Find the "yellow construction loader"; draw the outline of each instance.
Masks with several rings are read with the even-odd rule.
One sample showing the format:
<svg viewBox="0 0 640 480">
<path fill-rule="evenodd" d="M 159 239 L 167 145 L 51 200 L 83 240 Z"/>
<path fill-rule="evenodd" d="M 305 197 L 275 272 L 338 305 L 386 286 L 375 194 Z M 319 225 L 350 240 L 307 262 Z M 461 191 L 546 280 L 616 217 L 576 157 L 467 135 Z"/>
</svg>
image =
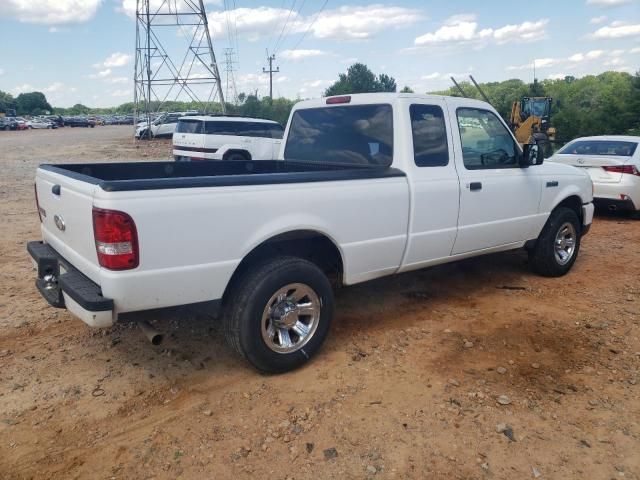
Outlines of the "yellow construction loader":
<svg viewBox="0 0 640 480">
<path fill-rule="evenodd" d="M 521 144 L 533 143 L 535 141 L 555 141 L 556 129 L 550 126 L 550 116 L 552 99 L 549 97 L 523 97 L 521 100 L 513 102 L 509 123 L 516 137 L 517 141 Z"/>
<path fill-rule="evenodd" d="M 511 113 L 508 123 L 515 135 L 520 145 L 540 142 L 550 148 L 551 142 L 555 141 L 556 133 L 556 129 L 550 126 L 550 118 L 552 99 L 551 97 L 523 97 L 520 101 L 513 101 Z M 480 86 L 471 75 L 469 77 L 481 96 L 487 103 L 492 104 Z M 454 77 L 451 77 L 452 82 L 463 97 L 468 97 Z"/>
</svg>

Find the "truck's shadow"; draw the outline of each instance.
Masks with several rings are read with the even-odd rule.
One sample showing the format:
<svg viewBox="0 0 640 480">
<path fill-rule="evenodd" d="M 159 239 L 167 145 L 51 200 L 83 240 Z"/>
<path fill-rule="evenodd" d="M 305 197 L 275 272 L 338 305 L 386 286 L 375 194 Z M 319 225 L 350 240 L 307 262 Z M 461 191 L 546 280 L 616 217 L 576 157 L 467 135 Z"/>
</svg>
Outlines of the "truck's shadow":
<svg viewBox="0 0 640 480">
<path fill-rule="evenodd" d="M 407 320 L 398 317 L 397 312 L 409 312 L 430 305 L 444 306 L 452 299 L 470 299 L 478 289 L 486 287 L 524 289 L 528 278 L 533 275 L 526 266 L 526 255 L 522 252 L 509 252 L 485 256 L 380 279 L 354 286 L 340 289 L 336 292 L 336 315 L 324 351 L 341 351 L 351 346 L 351 338 L 369 330 L 386 329 L 392 327 L 405 328 L 410 325 L 398 324 Z M 152 323 L 154 327 L 165 335 L 165 340 L 161 346 L 153 347 L 133 324 L 123 325 L 113 330 L 111 334 L 119 339 L 116 347 L 121 355 L 129 358 L 129 362 L 141 363 L 166 377 L 183 377 L 189 370 L 202 371 L 212 375 L 250 369 L 225 343 L 219 320 L 208 315 L 201 310 L 187 307 L 144 312 L 129 316 L 128 320 L 144 320 Z M 473 301 L 466 300 L 470 309 L 474 308 Z M 319 358 L 314 363 L 323 361 Z"/>
</svg>

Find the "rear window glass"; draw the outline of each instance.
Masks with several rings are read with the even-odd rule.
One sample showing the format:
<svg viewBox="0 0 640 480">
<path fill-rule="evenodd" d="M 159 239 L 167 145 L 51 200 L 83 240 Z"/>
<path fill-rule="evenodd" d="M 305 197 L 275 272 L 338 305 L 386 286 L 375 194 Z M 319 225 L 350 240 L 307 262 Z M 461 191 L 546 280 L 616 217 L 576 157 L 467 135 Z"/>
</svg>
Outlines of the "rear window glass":
<svg viewBox="0 0 640 480">
<path fill-rule="evenodd" d="M 285 158 L 291 160 L 350 164 L 391 165 L 393 156 L 393 130 L 392 109 L 390 105 L 383 104 L 379 105 L 363 105 L 328 107 L 296 110 L 292 119 L 285 150 Z"/>
<path fill-rule="evenodd" d="M 637 143 L 633 142 L 621 141 L 591 140 L 581 140 L 570 143 L 562 148 L 556 153 L 561 154 L 594 155 L 624 156 L 633 156 L 637 147 Z"/>
<path fill-rule="evenodd" d="M 176 132 L 178 133 L 199 134 L 203 133 L 203 122 L 198 120 L 179 120 L 176 128 Z"/>
</svg>

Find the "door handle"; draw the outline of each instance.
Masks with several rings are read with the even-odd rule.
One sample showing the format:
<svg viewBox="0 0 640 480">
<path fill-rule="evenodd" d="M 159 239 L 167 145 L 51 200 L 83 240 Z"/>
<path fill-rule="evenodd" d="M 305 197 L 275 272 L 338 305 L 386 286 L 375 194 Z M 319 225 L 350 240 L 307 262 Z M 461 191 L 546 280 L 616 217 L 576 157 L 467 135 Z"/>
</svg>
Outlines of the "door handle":
<svg viewBox="0 0 640 480">
<path fill-rule="evenodd" d="M 482 189 L 482 183 L 480 182 L 471 182 L 470 184 L 469 182 L 468 188 L 472 191 L 477 191 Z"/>
<path fill-rule="evenodd" d="M 54 185 L 53 184 L 52 190 L 52 194 L 57 195 L 55 196 L 60 196 L 61 190 L 61 186 L 58 184 Z"/>
</svg>

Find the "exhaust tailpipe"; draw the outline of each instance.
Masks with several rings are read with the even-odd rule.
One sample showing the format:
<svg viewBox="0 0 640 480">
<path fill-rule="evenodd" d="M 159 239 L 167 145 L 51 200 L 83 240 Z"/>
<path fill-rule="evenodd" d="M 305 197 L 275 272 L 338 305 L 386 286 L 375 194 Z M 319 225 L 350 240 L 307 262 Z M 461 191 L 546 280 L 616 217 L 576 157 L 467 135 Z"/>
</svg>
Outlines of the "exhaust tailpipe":
<svg viewBox="0 0 640 480">
<path fill-rule="evenodd" d="M 161 344 L 163 340 L 163 335 L 154 328 L 146 321 L 137 322 L 139 327 L 143 333 L 145 335 L 152 345 L 157 346 Z"/>
</svg>

